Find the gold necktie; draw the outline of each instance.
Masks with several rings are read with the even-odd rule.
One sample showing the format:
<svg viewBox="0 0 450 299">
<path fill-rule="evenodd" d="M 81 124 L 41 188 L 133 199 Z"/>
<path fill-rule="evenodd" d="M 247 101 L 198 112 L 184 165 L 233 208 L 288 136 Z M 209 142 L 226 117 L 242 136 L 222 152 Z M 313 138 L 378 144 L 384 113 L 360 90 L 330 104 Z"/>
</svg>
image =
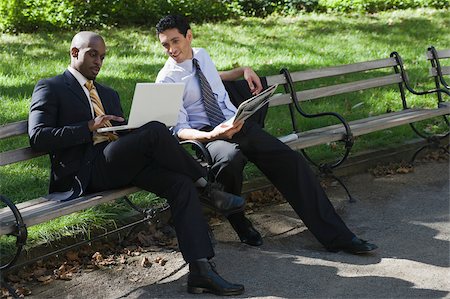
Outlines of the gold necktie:
<svg viewBox="0 0 450 299">
<path fill-rule="evenodd" d="M 95 117 L 106 115 L 101 101 L 92 80 L 88 80 L 85 84 L 86 88 L 89 90 L 89 94 L 90 98 L 93 108 Z M 112 132 L 100 133 L 94 132 L 93 139 L 94 145 L 101 142 L 106 141 L 114 141 L 118 139 L 118 135 Z M 111 127 L 112 125 L 109 120 L 105 122 L 105 127 Z"/>
</svg>

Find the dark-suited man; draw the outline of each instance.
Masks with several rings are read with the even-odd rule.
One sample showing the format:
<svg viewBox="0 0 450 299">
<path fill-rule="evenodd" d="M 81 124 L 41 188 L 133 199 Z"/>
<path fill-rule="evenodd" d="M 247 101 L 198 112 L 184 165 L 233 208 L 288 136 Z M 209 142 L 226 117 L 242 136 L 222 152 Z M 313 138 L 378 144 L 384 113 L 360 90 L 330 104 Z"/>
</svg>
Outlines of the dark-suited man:
<svg viewBox="0 0 450 299">
<path fill-rule="evenodd" d="M 374 250 L 377 246 L 360 239 L 350 230 L 336 212 L 316 177 L 302 156 L 265 131 L 255 122 L 247 121 L 243 124 L 224 124 L 223 122 L 231 118 L 236 111 L 221 80 L 234 80 L 243 76 L 247 81 L 252 94 L 262 90 L 261 81 L 249 67 L 242 67 L 229 71 L 219 73 L 205 49 L 192 47 L 193 33 L 186 19 L 182 16 L 170 15 L 159 21 L 156 28 L 159 39 L 169 57 L 155 81 L 169 83 L 182 82 L 186 85 L 183 101 L 175 131 L 179 138 L 197 140 L 205 143 L 213 158 L 214 164 L 211 169 L 217 180 L 225 185 L 225 191 L 239 195 L 242 189 L 243 169 L 248 159 L 256 165 L 283 195 L 308 228 L 320 242 L 330 251 L 342 250 L 355 254 L 365 253 Z M 228 218 L 242 241 L 250 245 L 258 246 L 262 244 L 261 237 L 243 213 L 235 213 Z M 213 113 L 208 112 L 213 105 L 217 106 Z"/>
<path fill-rule="evenodd" d="M 170 205 L 180 249 L 184 258 L 189 265 L 188 291 L 194 293 L 206 291 L 221 295 L 239 295 L 245 290 L 242 285 L 229 283 L 219 276 L 209 261 L 214 255 L 207 225 L 201 211 L 198 189 L 203 200 L 207 200 L 223 212 L 234 212 L 243 208 L 243 199 L 212 188 L 205 180 L 205 172 L 193 158 L 177 143 L 164 124 L 157 122 L 151 122 L 138 129 L 119 135 L 114 133 L 99 134 L 95 131 L 102 127 L 125 123 L 119 97 L 116 91 L 95 81 L 106 54 L 106 47 L 102 36 L 92 32 L 80 32 L 74 36 L 70 49 L 70 65 L 64 73 L 55 77 L 39 81 L 34 89 L 29 117 L 29 137 L 32 148 L 41 151 L 48 151 L 50 155 L 51 167 L 50 191 L 57 200 L 69 200 L 87 192 L 98 191 L 132 185 L 137 186 L 167 199 Z"/>
</svg>

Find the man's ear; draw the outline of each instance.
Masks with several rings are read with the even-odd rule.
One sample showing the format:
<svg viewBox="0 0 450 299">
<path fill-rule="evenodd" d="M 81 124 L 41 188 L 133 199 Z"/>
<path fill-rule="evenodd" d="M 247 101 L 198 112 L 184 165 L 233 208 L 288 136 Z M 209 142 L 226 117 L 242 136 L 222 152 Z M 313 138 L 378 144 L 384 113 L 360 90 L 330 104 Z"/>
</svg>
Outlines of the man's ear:
<svg viewBox="0 0 450 299">
<path fill-rule="evenodd" d="M 75 47 L 71 48 L 71 56 L 75 58 L 76 58 L 78 57 L 79 49 Z"/>
<path fill-rule="evenodd" d="M 186 33 L 186 39 L 190 42 L 192 42 L 193 36 L 192 30 L 190 29 L 188 29 Z"/>
</svg>

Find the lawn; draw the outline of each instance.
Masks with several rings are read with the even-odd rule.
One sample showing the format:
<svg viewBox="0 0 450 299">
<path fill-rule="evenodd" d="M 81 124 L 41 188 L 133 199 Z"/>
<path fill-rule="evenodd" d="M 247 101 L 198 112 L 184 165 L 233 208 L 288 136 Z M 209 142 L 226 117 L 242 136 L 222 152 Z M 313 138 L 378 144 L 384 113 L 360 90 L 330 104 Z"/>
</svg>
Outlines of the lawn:
<svg viewBox="0 0 450 299">
<path fill-rule="evenodd" d="M 349 15 L 307 14 L 294 17 L 270 17 L 265 19 L 249 18 L 213 24 L 193 24 L 194 46 L 207 48 L 218 68 L 225 70 L 235 66 L 250 65 L 261 75 L 277 74 L 281 68 L 286 67 L 291 71 L 303 70 L 362 61 L 385 58 L 393 51 L 401 53 L 412 83 L 419 89 L 433 88 L 428 75 L 428 63 L 425 59 L 426 48 L 430 45 L 440 48 L 450 48 L 450 39 L 448 33 L 450 18 L 447 10 L 421 9 L 417 10 L 395 11 L 366 15 L 355 14 Z M 62 73 L 69 63 L 69 45 L 74 32 L 55 32 L 11 35 L 4 34 L 0 36 L 0 125 L 26 119 L 33 87 L 39 79 Z M 164 52 L 157 39 L 153 28 L 99 29 L 106 41 L 108 52 L 98 81 L 115 88 L 121 96 L 125 113 L 129 111 L 132 94 L 136 82 L 152 82 L 166 59 Z M 17 203 L 47 193 L 49 160 L 44 157 L 32 161 L 0 168 L 0 191 Z M 115 221 L 117 214 L 122 213 L 124 207 L 107 205 L 32 228 L 30 232 L 32 242 L 49 241 L 49 236 L 62 235 L 76 231 L 88 231 L 93 226 L 101 227 Z M 414 138 L 414 134 L 406 127 L 373 134 L 357 140 L 356 152 L 370 148 L 396 146 L 408 139 Z M 393 99 L 392 90 L 388 89 L 371 95 L 370 104 L 360 107 L 361 113 L 370 113 L 400 106 L 399 98 Z M 274 134 L 289 133 L 288 110 L 274 109 L 268 115 L 267 130 Z M 356 94 L 336 103 L 326 102 L 312 108 L 318 110 L 335 110 L 349 114 L 348 107 L 353 107 L 361 101 Z M 328 159 L 332 155 L 326 145 L 310 151 L 313 157 L 319 159 Z M 28 142 L 25 138 L 14 138 L 0 144 L 0 150 L 5 150 Z M 153 197 L 147 194 L 141 194 L 136 198 L 143 202 L 151 202 Z M 247 172 L 248 179 L 259 174 L 251 166 Z M 321 124 L 301 121 L 303 128 Z M 433 105 L 434 98 L 429 98 L 428 105 Z M 411 103 L 415 104 L 414 96 Z"/>
</svg>

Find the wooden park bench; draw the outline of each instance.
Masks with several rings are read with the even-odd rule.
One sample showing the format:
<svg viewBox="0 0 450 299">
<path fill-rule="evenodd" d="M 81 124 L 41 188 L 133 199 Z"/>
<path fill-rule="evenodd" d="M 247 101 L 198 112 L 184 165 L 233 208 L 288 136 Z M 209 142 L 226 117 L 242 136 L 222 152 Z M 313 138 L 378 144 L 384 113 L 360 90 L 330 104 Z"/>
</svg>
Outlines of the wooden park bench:
<svg viewBox="0 0 450 299">
<path fill-rule="evenodd" d="M 92 239 L 83 241 L 70 246 L 72 247 L 79 246 L 125 229 L 131 228 L 141 223 L 150 221 L 161 212 L 168 210 L 168 205 L 147 209 L 142 209 L 134 204 L 127 196 L 141 190 L 136 187 L 129 187 L 125 188 L 104 191 L 86 195 L 73 200 L 62 202 L 54 201 L 50 200 L 48 195 L 33 199 L 28 199 L 19 204 L 15 204 L 7 198 L 7 194 L 0 194 L 0 201 L 4 203 L 7 207 L 0 209 L 0 236 L 7 235 L 11 235 L 16 237 L 16 254 L 6 261 L 2 261 L 0 271 L 10 270 L 20 265 L 15 264 L 27 240 L 27 228 L 59 217 L 83 210 L 118 199 L 123 199 L 134 209 L 143 215 L 141 219 L 96 237 Z M 30 146 L 0 152 L 0 167 L 16 163 L 33 159 L 47 154 L 48 153 L 34 151 Z M 13 123 L 7 124 L 0 126 L 0 141 L 13 137 L 24 136 L 28 136 L 27 126 L 29 121 L 20 121 Z M 212 160 L 204 147 L 200 143 L 192 141 L 186 141 L 180 143 L 195 146 L 202 160 L 207 162 Z M 68 249 L 67 247 L 63 249 L 55 251 L 45 255 L 46 257 Z M 43 256 L 27 261 L 22 264 L 27 264 L 42 257 Z"/>
<path fill-rule="evenodd" d="M 348 156 L 357 137 L 366 134 L 408 124 L 419 135 L 431 143 L 438 143 L 443 139 L 448 136 L 448 132 L 438 135 L 427 135 L 415 127 L 413 123 L 437 117 L 443 117 L 448 128 L 448 122 L 446 116 L 450 115 L 450 103 L 443 100 L 444 95 L 450 96 L 450 92 L 438 85 L 433 90 L 417 92 L 411 87 L 399 53 L 393 52 L 388 58 L 356 63 L 295 72 L 290 73 L 287 69 L 281 70 L 280 74 L 266 77 L 267 85 L 281 84 L 284 88 L 284 94 L 278 95 L 271 101 L 269 107 L 286 106 L 289 110 L 293 133 L 278 138 L 294 149 L 302 151 L 306 158 L 312 163 L 317 166 L 321 173 L 328 174 L 339 182 L 345 189 L 352 202 L 352 197 L 341 180 L 332 174 L 332 170 L 343 163 Z M 354 118 L 350 121 L 334 111 L 321 111 L 314 113 L 309 113 L 304 109 L 314 104 L 321 99 L 326 99 L 327 103 L 337 100 L 344 106 L 344 97 L 351 93 L 353 98 L 360 100 L 367 91 L 389 86 L 398 94 L 398 100 L 402 108 L 397 111 L 391 111 L 377 115 L 367 115 Z M 344 147 L 341 158 L 334 162 L 319 164 L 315 163 L 304 150 L 319 145 L 335 143 L 342 142 Z M 437 94 L 437 103 L 434 108 L 420 107 L 410 107 L 406 99 L 413 94 L 421 97 L 427 94 Z M 298 122 L 306 123 L 315 117 L 335 117 L 335 123 L 322 127 L 302 131 L 299 127 Z M 438 52 L 439 57 L 449 57 L 449 50 Z M 345 83 L 336 83 L 336 79 L 341 79 L 349 77 Z M 445 68 L 441 71 L 448 73 L 449 69 Z M 392 108 L 385 107 L 386 111 Z"/>
</svg>

